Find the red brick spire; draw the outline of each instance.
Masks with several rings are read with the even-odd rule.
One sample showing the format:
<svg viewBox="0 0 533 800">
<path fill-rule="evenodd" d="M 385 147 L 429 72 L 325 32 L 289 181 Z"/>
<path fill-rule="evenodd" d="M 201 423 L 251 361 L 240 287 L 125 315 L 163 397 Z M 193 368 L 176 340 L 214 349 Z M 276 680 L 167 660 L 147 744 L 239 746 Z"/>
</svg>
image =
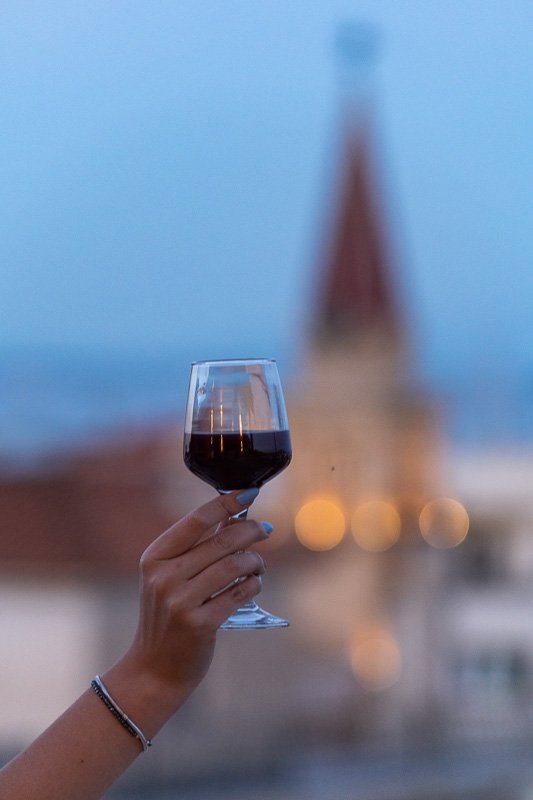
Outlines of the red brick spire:
<svg viewBox="0 0 533 800">
<path fill-rule="evenodd" d="M 386 335 L 397 340 L 400 327 L 395 288 L 392 279 L 389 250 L 386 239 L 373 160 L 371 114 L 373 91 L 373 75 L 379 39 L 378 30 L 363 23 L 345 23 L 338 31 L 337 44 L 342 92 L 346 115 L 344 151 L 336 203 L 320 271 L 317 302 L 317 332 L 321 340 L 336 340 L 371 334 Z"/>
<path fill-rule="evenodd" d="M 341 189 L 334 215 L 329 241 L 321 268 L 318 302 L 318 333 L 327 339 L 373 331 L 394 334 L 397 330 L 398 316 L 391 276 L 388 248 L 386 244 L 378 200 L 376 183 L 372 167 L 368 125 L 360 125 L 358 129 L 351 127 L 348 132 L 341 182 Z"/>
</svg>

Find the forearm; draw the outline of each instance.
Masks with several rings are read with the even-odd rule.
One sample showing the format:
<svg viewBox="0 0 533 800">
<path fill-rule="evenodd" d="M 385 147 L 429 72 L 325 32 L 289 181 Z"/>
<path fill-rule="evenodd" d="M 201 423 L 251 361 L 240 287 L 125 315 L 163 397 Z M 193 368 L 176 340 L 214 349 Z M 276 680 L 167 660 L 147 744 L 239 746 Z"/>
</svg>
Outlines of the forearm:
<svg viewBox="0 0 533 800">
<path fill-rule="evenodd" d="M 28 748 L 0 771 L 0 797 L 5 800 L 97 800 L 142 752 L 141 742 L 127 731 L 112 714 L 93 690 L 89 689 Z M 126 657 L 102 677 L 110 694 L 147 737 L 151 739 L 185 700 L 190 691 L 168 690 L 140 671 Z"/>
</svg>

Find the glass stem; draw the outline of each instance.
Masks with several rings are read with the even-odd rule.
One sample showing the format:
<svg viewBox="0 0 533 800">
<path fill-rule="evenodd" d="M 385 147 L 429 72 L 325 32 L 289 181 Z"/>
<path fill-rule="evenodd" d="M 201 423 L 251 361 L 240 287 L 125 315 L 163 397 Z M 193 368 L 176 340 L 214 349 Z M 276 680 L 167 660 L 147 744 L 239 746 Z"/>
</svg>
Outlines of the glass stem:
<svg viewBox="0 0 533 800">
<path fill-rule="evenodd" d="M 253 600 L 248 601 L 242 605 L 241 610 L 246 611 L 254 610 L 258 608 L 257 603 Z M 231 520 L 246 520 L 248 512 L 248 508 L 244 508 L 241 512 L 231 516 Z M 219 494 L 231 494 L 232 491 L 218 490 Z"/>
</svg>

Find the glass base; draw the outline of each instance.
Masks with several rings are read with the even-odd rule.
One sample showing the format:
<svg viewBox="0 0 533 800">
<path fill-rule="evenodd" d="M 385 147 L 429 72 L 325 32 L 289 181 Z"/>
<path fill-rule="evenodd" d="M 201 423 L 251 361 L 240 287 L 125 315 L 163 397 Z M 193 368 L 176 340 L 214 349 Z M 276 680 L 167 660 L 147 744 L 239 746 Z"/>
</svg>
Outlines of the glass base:
<svg viewBox="0 0 533 800">
<path fill-rule="evenodd" d="M 279 628 L 289 626 L 289 621 L 271 614 L 270 614 L 259 607 L 256 603 L 252 601 L 239 609 L 222 624 L 219 628 L 224 630 L 245 629 Z"/>
</svg>

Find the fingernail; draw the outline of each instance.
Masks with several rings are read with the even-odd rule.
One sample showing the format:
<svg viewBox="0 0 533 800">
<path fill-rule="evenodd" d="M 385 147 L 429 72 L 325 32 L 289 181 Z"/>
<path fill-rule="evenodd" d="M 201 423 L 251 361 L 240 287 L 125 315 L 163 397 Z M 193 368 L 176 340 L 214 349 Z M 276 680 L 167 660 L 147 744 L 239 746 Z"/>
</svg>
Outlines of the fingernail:
<svg viewBox="0 0 533 800">
<path fill-rule="evenodd" d="M 264 521 L 260 523 L 263 527 L 267 535 L 270 535 L 273 530 L 273 526 L 268 522 Z"/>
<path fill-rule="evenodd" d="M 257 497 L 259 493 L 259 489 L 255 488 L 251 488 L 239 493 L 236 497 L 237 501 L 242 505 L 248 505 Z"/>
</svg>

